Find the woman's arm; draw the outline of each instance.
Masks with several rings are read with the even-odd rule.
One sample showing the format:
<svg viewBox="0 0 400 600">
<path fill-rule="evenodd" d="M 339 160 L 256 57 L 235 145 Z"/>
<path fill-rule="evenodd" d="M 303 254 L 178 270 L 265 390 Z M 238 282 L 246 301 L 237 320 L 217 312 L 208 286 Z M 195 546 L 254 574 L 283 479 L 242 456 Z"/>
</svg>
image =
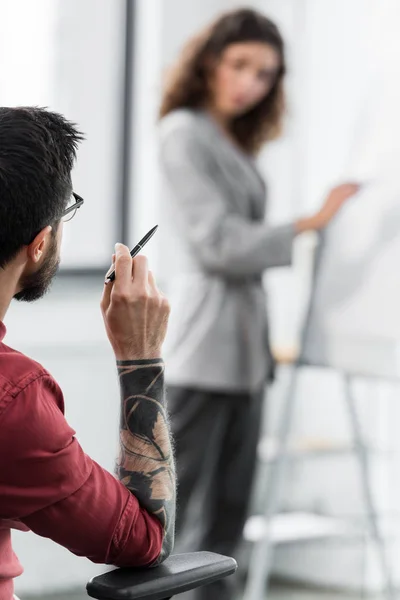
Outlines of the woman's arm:
<svg viewBox="0 0 400 600">
<path fill-rule="evenodd" d="M 229 202 L 225 197 L 226 192 L 215 173 L 211 150 L 203 139 L 199 139 L 198 133 L 186 126 L 168 132 L 161 141 L 161 167 L 167 185 L 170 191 L 170 200 L 174 203 L 185 234 L 203 268 L 207 271 L 225 276 L 236 277 L 259 275 L 267 268 L 287 265 L 291 264 L 292 244 L 296 233 L 294 224 L 272 227 L 264 223 L 248 220 L 230 211 Z"/>
<path fill-rule="evenodd" d="M 357 184 L 351 183 L 347 183 L 338 186 L 332 189 L 322 207 L 316 214 L 309 217 L 298 220 L 295 224 L 295 229 L 298 234 L 312 230 L 320 230 L 327 226 L 348 199 L 358 191 L 360 186 Z"/>
<path fill-rule="evenodd" d="M 195 129 L 184 124 L 179 128 L 170 129 L 161 141 L 161 167 L 165 180 L 171 191 L 171 200 L 175 203 L 184 233 L 195 251 L 199 261 L 204 269 L 209 272 L 230 277 L 238 277 L 260 275 L 267 268 L 291 265 L 293 241 L 296 235 L 308 230 L 319 230 L 326 226 L 347 199 L 357 191 L 358 185 L 346 184 L 332 190 L 321 210 L 313 216 L 285 225 L 272 227 L 263 222 L 252 221 L 230 211 L 228 202 L 224 196 L 225 192 L 216 172 L 212 154 L 213 150 Z"/>
</svg>

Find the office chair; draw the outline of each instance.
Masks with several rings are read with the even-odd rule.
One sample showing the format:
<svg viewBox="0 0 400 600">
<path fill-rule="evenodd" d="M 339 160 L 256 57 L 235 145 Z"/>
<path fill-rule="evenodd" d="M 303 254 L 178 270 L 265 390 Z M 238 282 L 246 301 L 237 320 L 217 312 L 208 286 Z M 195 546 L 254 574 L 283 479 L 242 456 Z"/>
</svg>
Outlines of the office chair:
<svg viewBox="0 0 400 600">
<path fill-rule="evenodd" d="M 210 584 L 222 578 L 233 574 L 237 568 L 237 562 L 232 558 L 209 552 L 194 552 L 196 553 L 179 554 L 171 556 L 159 566 L 152 568 L 123 568 L 117 569 L 91 579 L 86 586 L 87 592 L 90 597 L 102 600 L 168 600 L 176 595 L 192 589 Z"/>
</svg>

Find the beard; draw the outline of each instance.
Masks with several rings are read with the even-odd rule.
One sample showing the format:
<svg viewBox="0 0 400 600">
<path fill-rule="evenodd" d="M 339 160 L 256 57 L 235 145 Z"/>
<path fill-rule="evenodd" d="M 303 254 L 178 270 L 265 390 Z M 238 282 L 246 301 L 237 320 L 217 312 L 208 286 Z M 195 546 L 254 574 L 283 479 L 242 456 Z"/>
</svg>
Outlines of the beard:
<svg viewBox="0 0 400 600">
<path fill-rule="evenodd" d="M 34 273 L 25 276 L 21 283 L 22 288 L 21 291 L 14 295 L 15 300 L 27 302 L 32 302 L 41 298 L 47 293 L 58 270 L 60 262 L 57 253 L 57 242 L 55 236 L 52 236 L 52 240 L 45 258 L 40 268 Z"/>
</svg>

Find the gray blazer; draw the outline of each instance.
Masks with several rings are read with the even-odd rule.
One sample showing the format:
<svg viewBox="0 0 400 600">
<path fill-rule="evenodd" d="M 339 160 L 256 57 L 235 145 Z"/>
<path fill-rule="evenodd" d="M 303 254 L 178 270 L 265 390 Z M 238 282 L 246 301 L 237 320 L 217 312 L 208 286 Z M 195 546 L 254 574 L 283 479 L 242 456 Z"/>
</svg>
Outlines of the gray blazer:
<svg viewBox="0 0 400 600">
<path fill-rule="evenodd" d="M 265 292 L 262 283 L 262 273 L 266 268 L 290 265 L 295 227 L 291 224 L 272 228 L 264 220 L 266 195 L 265 184 L 252 159 L 226 138 L 211 117 L 201 111 L 177 110 L 163 119 L 160 125 L 161 198 L 160 207 L 160 267 L 172 308 L 165 349 L 167 383 L 174 385 L 224 391 L 258 391 L 271 373 L 272 363 L 269 347 Z"/>
</svg>

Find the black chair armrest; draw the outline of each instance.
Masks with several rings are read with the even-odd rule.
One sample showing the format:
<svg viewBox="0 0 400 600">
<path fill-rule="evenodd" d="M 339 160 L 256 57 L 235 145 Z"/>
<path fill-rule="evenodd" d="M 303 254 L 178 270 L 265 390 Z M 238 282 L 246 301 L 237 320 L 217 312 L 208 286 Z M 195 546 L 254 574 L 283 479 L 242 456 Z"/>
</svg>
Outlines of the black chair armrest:
<svg viewBox="0 0 400 600">
<path fill-rule="evenodd" d="M 233 574 L 237 568 L 237 562 L 232 558 L 208 552 L 198 552 L 196 553 L 180 554 L 171 556 L 159 566 L 152 568 L 140 568 L 136 569 L 130 568 L 117 569 L 91 579 L 87 585 L 87 592 L 90 597 L 102 600 L 165 600 L 191 589 L 209 584 L 219 579 Z"/>
</svg>

